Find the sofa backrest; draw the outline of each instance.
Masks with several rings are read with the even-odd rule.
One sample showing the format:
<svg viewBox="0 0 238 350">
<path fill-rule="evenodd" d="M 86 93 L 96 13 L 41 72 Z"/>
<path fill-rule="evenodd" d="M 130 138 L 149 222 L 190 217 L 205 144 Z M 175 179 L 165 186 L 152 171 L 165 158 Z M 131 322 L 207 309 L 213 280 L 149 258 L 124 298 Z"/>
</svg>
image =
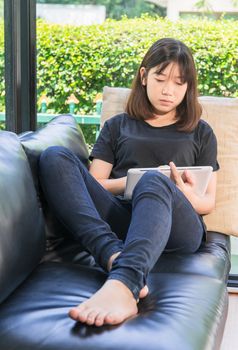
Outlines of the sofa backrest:
<svg viewBox="0 0 238 350">
<path fill-rule="evenodd" d="M 39 186 L 38 177 L 38 163 L 39 157 L 42 151 L 51 146 L 55 146 L 55 145 L 68 147 L 73 150 L 75 154 L 79 156 L 83 162 L 87 165 L 88 163 L 88 151 L 85 142 L 83 134 L 80 128 L 73 117 L 70 115 L 61 115 L 54 118 L 49 122 L 34 132 L 28 132 L 18 135 L 22 145 L 25 150 L 28 157 L 33 174 L 34 179 L 37 190 Z"/>
<path fill-rule="evenodd" d="M 1 130 L 0 135 L 0 231 L 0 303 L 4 300 L 30 273 L 39 262 L 43 254 L 45 247 L 45 241 L 43 219 L 42 212 L 38 205 L 36 193 L 28 161 L 24 151 L 17 136 L 13 133 Z"/>
<path fill-rule="evenodd" d="M 238 98 L 233 98 L 202 96 L 199 99 L 203 109 L 202 118 L 210 124 L 216 135 L 218 143 L 218 159 L 220 166 L 218 173 L 218 181 L 217 192 L 216 209 L 210 214 L 204 217 L 208 230 L 230 234 L 238 236 L 238 147 L 238 141 L 237 137 L 238 129 Z M 115 115 L 124 111 L 127 99 L 131 90 L 126 88 L 105 87 L 103 93 L 102 115 L 101 122 L 102 126 L 107 119 Z"/>
<path fill-rule="evenodd" d="M 48 249 L 52 249 L 54 244 L 56 246 L 63 242 L 63 237 L 69 236 L 66 229 L 57 219 L 44 199 L 39 182 L 38 175 L 38 162 L 42 151 L 51 146 L 63 146 L 72 150 L 82 161 L 87 167 L 88 163 L 88 152 L 84 137 L 82 132 L 74 117 L 70 115 L 61 115 L 56 117 L 35 132 L 28 132 L 18 136 L 27 155 L 30 164 L 39 200 L 39 206 L 42 206 L 45 219 L 45 225 L 47 244 Z"/>
</svg>

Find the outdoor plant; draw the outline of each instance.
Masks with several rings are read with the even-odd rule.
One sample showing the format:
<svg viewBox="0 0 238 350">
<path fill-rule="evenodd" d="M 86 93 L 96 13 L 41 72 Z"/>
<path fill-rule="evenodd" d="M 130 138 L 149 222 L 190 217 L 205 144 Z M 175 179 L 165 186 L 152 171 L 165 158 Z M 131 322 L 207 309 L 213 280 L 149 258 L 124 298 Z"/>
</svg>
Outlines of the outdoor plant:
<svg viewBox="0 0 238 350">
<path fill-rule="evenodd" d="M 238 27 L 236 21 L 228 21 L 190 20 L 175 22 L 160 18 L 156 19 L 144 16 L 136 19 L 130 19 L 124 18 L 120 21 L 108 20 L 103 25 L 79 26 L 66 26 L 52 25 L 39 21 L 37 29 L 38 67 L 38 95 L 46 94 L 51 100 L 49 107 L 52 112 L 64 112 L 69 109 L 64 100 L 73 92 L 79 101 L 76 107 L 76 113 L 94 113 L 94 99 L 97 93 L 102 91 L 104 85 L 130 87 L 134 75 L 141 59 L 148 47 L 157 39 L 165 36 L 177 38 L 183 41 L 192 49 L 198 70 L 199 82 L 199 88 L 201 95 L 231 96 L 238 96 L 237 85 L 238 81 L 237 72 L 238 64 L 237 60 L 238 54 Z"/>
</svg>

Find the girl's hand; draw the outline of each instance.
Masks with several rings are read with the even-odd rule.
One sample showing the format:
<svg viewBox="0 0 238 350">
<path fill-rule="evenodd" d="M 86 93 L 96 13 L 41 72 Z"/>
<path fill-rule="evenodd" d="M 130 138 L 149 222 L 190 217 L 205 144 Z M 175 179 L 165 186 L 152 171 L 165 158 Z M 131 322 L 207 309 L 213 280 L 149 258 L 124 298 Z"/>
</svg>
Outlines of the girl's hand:
<svg viewBox="0 0 238 350">
<path fill-rule="evenodd" d="M 195 180 L 193 175 L 187 170 L 184 171 L 182 175 L 181 175 L 177 169 L 177 168 L 173 162 L 170 162 L 169 164 L 171 171 L 171 177 L 173 181 L 174 181 L 176 185 L 184 194 L 190 201 L 191 197 L 191 196 L 195 195 L 194 186 L 195 188 Z"/>
<path fill-rule="evenodd" d="M 182 191 L 193 207 L 197 213 L 201 215 L 208 214 L 213 210 L 215 206 L 216 184 L 216 177 L 217 179 L 216 173 L 213 172 L 211 179 L 210 179 L 206 193 L 202 196 L 197 195 L 194 190 L 195 180 L 191 173 L 186 170 L 181 176 L 178 171 L 174 163 L 170 161 L 169 165 L 171 170 L 171 176 L 175 183 L 178 188 Z"/>
</svg>

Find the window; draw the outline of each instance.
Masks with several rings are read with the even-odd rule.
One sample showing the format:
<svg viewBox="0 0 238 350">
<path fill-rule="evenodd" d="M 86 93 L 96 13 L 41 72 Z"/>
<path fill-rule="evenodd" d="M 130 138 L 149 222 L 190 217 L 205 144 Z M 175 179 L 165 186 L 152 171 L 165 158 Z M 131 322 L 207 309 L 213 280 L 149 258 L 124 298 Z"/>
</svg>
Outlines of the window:
<svg viewBox="0 0 238 350">
<path fill-rule="evenodd" d="M 0 0 L 0 130 L 5 128 L 5 88 L 4 69 L 4 0 Z"/>
</svg>

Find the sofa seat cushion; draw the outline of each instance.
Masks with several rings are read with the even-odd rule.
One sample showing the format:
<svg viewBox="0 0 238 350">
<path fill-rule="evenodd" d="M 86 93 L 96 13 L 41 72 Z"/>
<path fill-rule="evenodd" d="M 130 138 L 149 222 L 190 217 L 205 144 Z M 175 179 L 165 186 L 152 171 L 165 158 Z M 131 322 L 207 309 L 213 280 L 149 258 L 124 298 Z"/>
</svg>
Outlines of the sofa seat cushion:
<svg viewBox="0 0 238 350">
<path fill-rule="evenodd" d="M 160 258 L 153 268 L 153 272 L 180 273 L 181 271 L 191 274 L 198 274 L 216 278 L 227 281 L 228 275 L 230 268 L 230 241 L 229 236 L 214 232 L 209 232 L 206 242 L 203 242 L 199 250 L 194 254 L 164 253 Z M 65 240 L 59 245 L 57 245 L 57 249 L 51 251 L 47 251 L 42 261 L 67 262 L 71 262 L 89 266 L 96 266 L 95 260 L 93 258 L 88 252 L 84 251 L 82 247 L 79 243 L 72 240 Z"/>
<path fill-rule="evenodd" d="M 215 278 L 194 274 L 183 273 L 183 271 L 176 273 L 151 273 L 148 280 L 150 292 L 149 296 L 139 303 L 139 314 L 118 326 L 105 326 L 98 328 L 77 323 L 70 319 L 67 314 L 69 309 L 90 297 L 104 282 L 107 274 L 96 268 L 64 263 L 46 262 L 40 265 L 24 284 L 19 287 L 0 307 L 0 349 L 5 350 L 21 349 L 28 350 L 70 350 L 74 349 L 81 350 L 94 349 L 113 350 L 129 349 L 146 350 L 167 350 L 178 349 L 189 350 L 218 349 L 220 343 L 227 311 L 227 295 L 224 282 Z"/>
<path fill-rule="evenodd" d="M 163 254 L 157 262 L 153 268 L 153 272 L 174 273 L 183 273 L 201 275 L 218 279 L 222 280 L 227 283 L 228 276 L 230 269 L 230 241 L 229 236 L 214 232 L 209 232 L 208 236 L 207 241 L 203 243 L 198 251 L 194 254 L 181 254 L 177 253 Z"/>
</svg>

